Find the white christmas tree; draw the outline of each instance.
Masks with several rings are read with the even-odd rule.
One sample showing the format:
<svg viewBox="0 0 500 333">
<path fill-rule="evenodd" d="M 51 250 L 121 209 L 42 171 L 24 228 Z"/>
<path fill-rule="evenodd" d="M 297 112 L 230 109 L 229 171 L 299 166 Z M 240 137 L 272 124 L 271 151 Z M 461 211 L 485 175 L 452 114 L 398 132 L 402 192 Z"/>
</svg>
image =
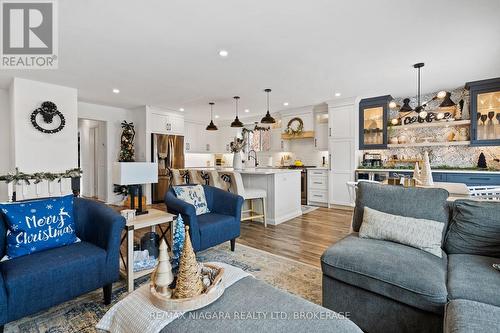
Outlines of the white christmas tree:
<svg viewBox="0 0 500 333">
<path fill-rule="evenodd" d="M 171 291 L 168 286 L 173 282 L 174 276 L 172 272 L 172 269 L 168 252 L 168 247 L 164 239 L 162 239 L 161 244 L 159 248 L 159 261 L 158 265 L 156 269 L 155 278 L 154 284 L 157 292 L 164 296 L 171 297 Z"/>
<path fill-rule="evenodd" d="M 433 181 L 431 168 L 430 163 L 429 156 L 427 151 L 425 151 L 424 154 L 424 159 L 423 168 L 421 172 L 421 178 L 420 176 L 421 185 L 426 186 L 430 186 L 434 185 Z"/>
<path fill-rule="evenodd" d="M 413 175 L 413 177 L 417 183 L 420 181 L 421 172 L 419 166 L 419 162 L 417 162 L 416 161 L 414 170 Z"/>
</svg>

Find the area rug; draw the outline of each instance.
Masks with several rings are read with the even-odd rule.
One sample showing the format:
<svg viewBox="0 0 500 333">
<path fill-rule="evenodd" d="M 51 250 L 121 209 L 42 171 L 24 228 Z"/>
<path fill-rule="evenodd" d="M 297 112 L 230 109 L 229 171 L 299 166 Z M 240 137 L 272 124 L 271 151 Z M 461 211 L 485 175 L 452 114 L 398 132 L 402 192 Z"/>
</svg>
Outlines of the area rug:
<svg viewBox="0 0 500 333">
<path fill-rule="evenodd" d="M 237 243 L 235 252 L 229 251 L 229 242 L 199 253 L 197 255 L 199 261 L 215 261 L 224 262 L 240 268 L 276 287 L 294 294 L 321 305 L 321 272 L 318 268 L 286 258 L 243 245 Z M 96 332 L 95 325 L 110 307 L 126 295 L 125 280 L 121 280 L 113 285 L 112 304 L 108 306 L 103 305 L 102 290 L 94 291 L 50 309 L 5 325 L 5 333 L 22 332 L 53 333 Z M 144 277 L 136 281 L 136 287 L 149 282 L 149 277 Z"/>
<path fill-rule="evenodd" d="M 301 207 L 302 213 L 303 215 L 309 213 L 318 209 L 319 207 L 312 206 L 306 205 L 302 205 Z"/>
</svg>

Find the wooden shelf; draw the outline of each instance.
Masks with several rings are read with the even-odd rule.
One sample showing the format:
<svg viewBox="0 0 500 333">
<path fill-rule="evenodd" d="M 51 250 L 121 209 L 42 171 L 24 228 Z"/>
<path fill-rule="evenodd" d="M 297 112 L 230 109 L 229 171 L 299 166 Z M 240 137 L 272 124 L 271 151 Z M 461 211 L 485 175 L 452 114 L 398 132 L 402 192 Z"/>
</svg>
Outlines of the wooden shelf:
<svg viewBox="0 0 500 333">
<path fill-rule="evenodd" d="M 449 146 L 465 146 L 470 145 L 470 141 L 454 141 L 450 142 L 425 142 L 419 143 L 397 144 L 388 144 L 387 147 L 390 148 L 397 148 L 416 147 L 431 147 L 440 146 L 444 147 Z"/>
<path fill-rule="evenodd" d="M 303 139 L 310 138 L 314 138 L 315 136 L 315 135 L 314 131 L 305 131 L 300 134 L 296 135 L 292 135 L 284 133 L 281 134 L 281 138 L 284 140 Z"/>
<path fill-rule="evenodd" d="M 463 126 L 470 125 L 471 121 L 469 120 L 459 120 L 455 121 L 436 121 L 429 123 L 417 123 L 405 125 L 400 125 L 388 127 L 391 129 L 400 130 L 422 128 L 443 127 L 456 126 Z"/>
</svg>

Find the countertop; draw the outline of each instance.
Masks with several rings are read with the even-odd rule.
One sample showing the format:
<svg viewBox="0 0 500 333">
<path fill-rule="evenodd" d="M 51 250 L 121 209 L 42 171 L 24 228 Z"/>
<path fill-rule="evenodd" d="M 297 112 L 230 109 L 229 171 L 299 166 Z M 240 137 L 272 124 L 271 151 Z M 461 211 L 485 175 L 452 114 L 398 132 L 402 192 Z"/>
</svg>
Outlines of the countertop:
<svg viewBox="0 0 500 333">
<path fill-rule="evenodd" d="M 500 171 L 496 171 L 484 170 L 486 171 L 479 170 L 457 169 L 431 169 L 432 172 L 453 173 L 467 173 L 478 174 L 476 173 L 485 174 L 493 174 L 500 175 Z M 409 172 L 413 172 L 413 169 L 387 169 L 383 168 L 381 169 L 363 168 L 359 168 L 355 170 L 358 172 Z"/>
<path fill-rule="evenodd" d="M 293 169 L 271 168 L 264 167 L 260 168 L 244 168 L 240 170 L 236 170 L 232 168 L 218 167 L 198 167 L 196 168 L 190 168 L 188 169 L 207 170 L 216 170 L 220 172 L 238 172 L 242 174 L 268 175 L 275 174 L 282 174 L 289 173 L 300 172 L 300 169 Z"/>
</svg>

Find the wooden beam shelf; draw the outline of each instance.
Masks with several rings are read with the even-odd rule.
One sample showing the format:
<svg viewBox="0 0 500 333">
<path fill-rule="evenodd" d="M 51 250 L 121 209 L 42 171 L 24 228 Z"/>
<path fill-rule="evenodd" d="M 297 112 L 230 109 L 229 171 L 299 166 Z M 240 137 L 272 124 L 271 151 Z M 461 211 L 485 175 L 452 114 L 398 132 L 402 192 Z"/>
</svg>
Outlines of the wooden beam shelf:
<svg viewBox="0 0 500 333">
<path fill-rule="evenodd" d="M 460 126 L 465 126 L 470 125 L 471 121 L 469 120 L 457 120 L 455 121 L 437 121 L 429 123 L 417 123 L 405 125 L 397 125 L 389 127 L 390 129 L 401 130 L 411 129 L 422 128 L 443 127 Z"/>
<path fill-rule="evenodd" d="M 388 144 L 387 147 L 390 148 L 398 148 L 417 147 L 431 147 L 440 146 L 444 147 L 449 146 L 465 146 L 470 145 L 470 141 L 453 141 L 449 142 L 422 142 L 418 143 L 398 144 Z"/>
<path fill-rule="evenodd" d="M 314 138 L 315 136 L 315 135 L 314 131 L 305 131 L 301 133 L 296 135 L 291 135 L 286 133 L 282 133 L 281 136 L 282 139 L 285 140 L 303 139 L 310 138 Z"/>
</svg>

